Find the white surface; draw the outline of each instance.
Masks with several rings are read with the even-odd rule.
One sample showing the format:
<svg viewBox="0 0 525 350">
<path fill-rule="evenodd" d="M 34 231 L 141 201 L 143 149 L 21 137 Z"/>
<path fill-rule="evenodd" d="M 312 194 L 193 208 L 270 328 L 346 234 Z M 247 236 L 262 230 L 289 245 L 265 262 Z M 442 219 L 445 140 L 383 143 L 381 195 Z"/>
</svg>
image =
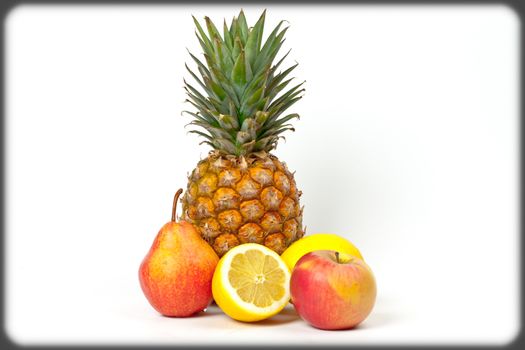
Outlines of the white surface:
<svg viewBox="0 0 525 350">
<path fill-rule="evenodd" d="M 289 7 L 268 6 L 266 33 L 282 18 L 291 23 L 284 49 L 293 48 L 287 63 L 300 62 L 295 77 L 306 80 L 306 97 L 293 108 L 303 117 L 275 153 L 294 170 L 303 195 L 307 233 L 326 231 L 345 235 L 360 248 L 378 280 L 378 301 L 372 314 L 359 329 L 343 332 L 324 332 L 309 327 L 290 310 L 261 324 L 234 323 L 214 307 L 205 316 L 188 319 L 160 318 L 147 303 L 139 287 L 137 269 L 158 230 L 169 218 L 173 192 L 186 185 L 185 176 L 208 150 L 182 128 L 190 119 L 178 116 L 185 106 L 182 85 L 188 48 L 199 55 L 190 13 L 219 21 L 237 14 L 238 6 L 207 6 L 190 8 L 182 6 L 18 7 L 6 18 L 6 101 L 7 191 L 6 214 L 6 332 L 13 341 L 22 344 L 199 344 L 246 343 L 371 344 L 502 344 L 512 340 L 518 330 L 518 85 L 519 17 L 507 7 L 363 6 Z M 249 23 L 253 23 L 262 8 L 245 7 Z"/>
</svg>

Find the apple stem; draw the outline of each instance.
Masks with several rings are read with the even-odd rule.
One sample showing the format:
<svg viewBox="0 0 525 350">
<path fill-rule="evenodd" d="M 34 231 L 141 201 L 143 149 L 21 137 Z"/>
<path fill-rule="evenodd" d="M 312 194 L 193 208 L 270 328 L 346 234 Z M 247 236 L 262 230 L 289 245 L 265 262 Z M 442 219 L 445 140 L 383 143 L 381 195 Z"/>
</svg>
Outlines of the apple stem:
<svg viewBox="0 0 525 350">
<path fill-rule="evenodd" d="M 179 197 L 183 191 L 183 189 L 181 188 L 175 193 L 174 197 L 172 209 L 172 215 L 171 220 L 172 222 L 176 222 L 176 214 L 177 202 Z"/>
<path fill-rule="evenodd" d="M 339 252 L 336 251 L 335 254 L 337 263 L 340 263 L 339 256 Z"/>
</svg>

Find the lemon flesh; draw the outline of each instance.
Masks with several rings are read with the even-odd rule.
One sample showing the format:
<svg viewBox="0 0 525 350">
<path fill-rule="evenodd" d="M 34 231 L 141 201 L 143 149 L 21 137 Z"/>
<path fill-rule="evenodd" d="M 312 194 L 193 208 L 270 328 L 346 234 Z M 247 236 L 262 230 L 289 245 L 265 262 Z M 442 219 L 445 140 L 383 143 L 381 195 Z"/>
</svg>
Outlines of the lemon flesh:
<svg viewBox="0 0 525 350">
<path fill-rule="evenodd" d="M 272 316 L 281 311 L 287 303 L 290 296 L 289 287 L 290 273 L 285 263 L 275 252 L 259 244 L 247 243 L 236 247 L 227 252 L 220 260 L 213 277 L 212 286 L 213 296 L 218 306 L 229 316 L 239 321 L 250 322 L 262 320 Z"/>
<path fill-rule="evenodd" d="M 295 242 L 286 249 L 281 256 L 281 257 L 285 262 L 291 272 L 299 259 L 304 255 L 310 252 L 318 250 L 332 250 L 351 255 L 363 260 L 364 260 L 359 250 L 348 240 L 338 235 L 326 233 L 319 233 L 303 237 Z"/>
</svg>

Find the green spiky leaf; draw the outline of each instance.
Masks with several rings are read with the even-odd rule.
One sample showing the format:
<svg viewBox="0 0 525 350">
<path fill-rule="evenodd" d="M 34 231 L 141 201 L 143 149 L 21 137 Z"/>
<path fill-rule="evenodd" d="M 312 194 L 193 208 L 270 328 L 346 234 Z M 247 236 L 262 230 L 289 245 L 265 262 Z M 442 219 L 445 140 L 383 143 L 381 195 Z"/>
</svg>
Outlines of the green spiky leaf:
<svg viewBox="0 0 525 350">
<path fill-rule="evenodd" d="M 283 132 L 295 130 L 289 121 L 300 117 L 295 112 L 282 117 L 283 112 L 300 99 L 304 90 L 303 83 L 288 87 L 291 81 L 290 74 L 298 65 L 293 65 L 278 73 L 277 70 L 285 60 L 290 51 L 274 62 L 284 42 L 284 37 L 288 27 L 281 29 L 284 20 L 278 24 L 263 42 L 263 35 L 266 10 L 262 13 L 253 27 L 248 26 L 244 12 L 241 10 L 238 15 L 232 19 L 230 26 L 224 21 L 221 35 L 210 18 L 205 17 L 206 30 L 193 18 L 199 43 L 203 51 L 204 61 L 189 53 L 196 66 L 195 71 L 186 65 L 187 71 L 196 82 L 195 86 L 184 81 L 189 103 L 199 112 L 184 111 L 194 119 L 190 125 L 204 129 L 203 131 L 193 130 L 191 132 L 204 138 L 203 142 L 222 152 L 238 156 L 261 151 L 268 152 L 275 148 Z"/>
</svg>

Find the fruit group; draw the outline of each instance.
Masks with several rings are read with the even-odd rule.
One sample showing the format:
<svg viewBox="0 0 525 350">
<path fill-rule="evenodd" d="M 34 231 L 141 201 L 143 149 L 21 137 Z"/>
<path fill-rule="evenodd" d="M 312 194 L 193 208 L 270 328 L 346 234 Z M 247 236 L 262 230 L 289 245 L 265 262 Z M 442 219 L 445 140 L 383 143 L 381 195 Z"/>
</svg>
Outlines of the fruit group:
<svg viewBox="0 0 525 350">
<path fill-rule="evenodd" d="M 290 286 L 293 305 L 300 316 L 314 327 L 328 330 L 353 328 L 365 319 L 371 311 L 374 305 L 376 297 L 376 286 L 375 279 L 371 270 L 363 260 L 347 254 L 334 251 L 324 250 L 309 253 L 302 257 L 297 263 L 292 272 Z"/>
<path fill-rule="evenodd" d="M 209 305 L 212 299 L 211 283 L 214 271 L 219 259 L 214 251 L 201 237 L 191 224 L 184 221 L 176 222 L 176 204 L 182 189 L 175 194 L 172 212 L 172 220 L 163 226 L 157 235 L 150 249 L 139 268 L 139 279 L 141 287 L 147 299 L 154 309 L 165 316 L 186 317 L 203 310 Z"/>
<path fill-rule="evenodd" d="M 248 243 L 234 247 L 221 258 L 214 273 L 212 289 L 215 302 L 229 316 L 236 320 L 247 322 L 259 321 L 270 317 L 281 311 L 289 301 L 290 295 L 289 288 L 290 274 L 285 264 L 273 250 L 258 244 Z"/>
<path fill-rule="evenodd" d="M 363 260 L 364 260 L 359 250 L 348 240 L 338 235 L 325 233 L 319 233 L 306 236 L 293 243 L 293 244 L 284 251 L 281 257 L 291 270 L 292 270 L 299 259 L 307 253 L 317 250 L 333 250 L 352 255 Z"/>
<path fill-rule="evenodd" d="M 184 219 L 196 226 L 202 236 L 220 257 L 233 247 L 245 243 L 256 243 L 265 245 L 280 254 L 293 242 L 303 236 L 302 209 L 299 203 L 299 193 L 293 175 L 277 157 L 271 154 L 283 132 L 294 129 L 289 122 L 300 115 L 296 114 L 283 115 L 284 111 L 302 97 L 301 83 L 286 89 L 291 80 L 287 77 L 297 64 L 283 71 L 277 71 L 286 56 L 273 63 L 282 43 L 287 28 L 280 30 L 283 20 L 263 43 L 264 12 L 253 27 L 248 27 L 242 10 L 229 27 L 225 24 L 222 36 L 210 19 L 206 16 L 207 35 L 196 19 L 197 35 L 205 56 L 205 63 L 190 54 L 196 64 L 200 77 L 188 68 L 191 75 L 198 84 L 197 88 L 185 82 L 185 88 L 191 104 L 196 108 L 196 112 L 186 111 L 194 119 L 190 124 L 202 129 L 190 131 L 204 138 L 203 142 L 213 148 L 208 157 L 199 162 L 188 178 L 187 190 L 182 200 Z"/>
</svg>

